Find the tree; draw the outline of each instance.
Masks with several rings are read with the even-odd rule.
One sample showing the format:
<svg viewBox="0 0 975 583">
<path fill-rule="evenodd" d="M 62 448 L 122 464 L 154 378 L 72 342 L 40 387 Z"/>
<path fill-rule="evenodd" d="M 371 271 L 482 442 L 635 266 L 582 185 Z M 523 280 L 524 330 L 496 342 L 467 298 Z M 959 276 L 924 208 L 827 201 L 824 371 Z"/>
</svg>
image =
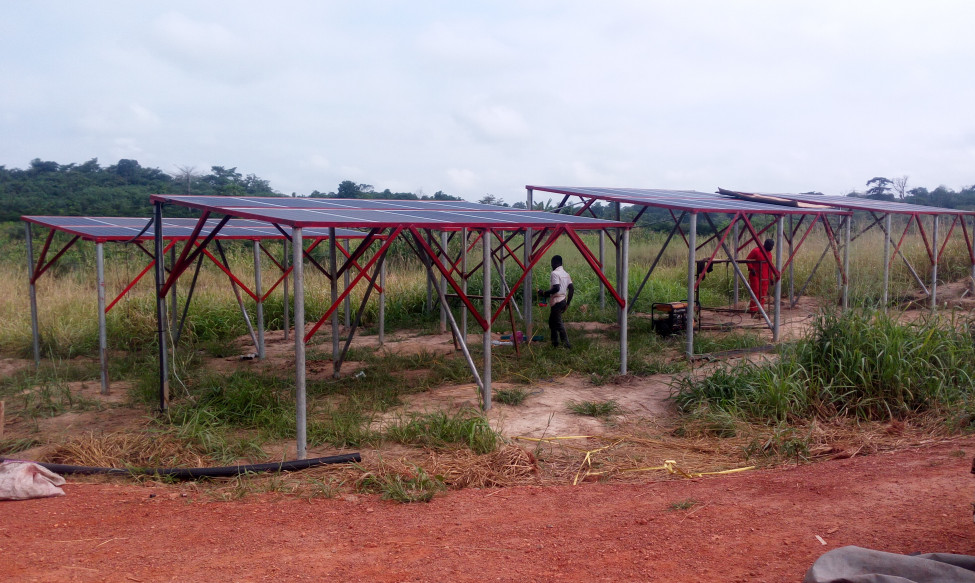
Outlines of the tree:
<svg viewBox="0 0 975 583">
<path fill-rule="evenodd" d="M 183 193 L 188 195 L 192 194 L 192 183 L 194 179 L 198 179 L 201 175 L 196 170 L 194 166 L 176 166 L 177 171 L 171 176 L 185 187 Z"/>
<path fill-rule="evenodd" d="M 869 180 L 868 180 L 866 184 L 868 188 L 865 194 L 867 198 L 882 200 L 893 200 L 893 196 L 891 193 L 891 189 L 894 183 L 890 179 L 883 177 L 875 177 Z"/>
<path fill-rule="evenodd" d="M 350 180 L 345 180 L 340 183 L 337 190 L 337 198 L 350 199 L 360 198 L 362 192 L 360 189 L 358 184 Z"/>
<path fill-rule="evenodd" d="M 498 206 L 509 207 L 508 203 L 504 202 L 503 199 L 492 194 L 488 194 L 483 197 L 477 201 L 480 204 L 493 205 Z"/>
<path fill-rule="evenodd" d="M 893 188 L 896 194 L 898 199 L 904 199 L 907 193 L 908 177 L 909 176 L 905 175 L 900 177 L 893 179 Z"/>
</svg>

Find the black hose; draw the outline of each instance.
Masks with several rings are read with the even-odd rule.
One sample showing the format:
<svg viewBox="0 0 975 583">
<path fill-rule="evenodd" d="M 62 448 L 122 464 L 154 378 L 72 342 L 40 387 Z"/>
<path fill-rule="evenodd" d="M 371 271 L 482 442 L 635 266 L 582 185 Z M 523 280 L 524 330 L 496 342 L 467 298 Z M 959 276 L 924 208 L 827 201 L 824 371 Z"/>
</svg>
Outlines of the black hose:
<svg viewBox="0 0 975 583">
<path fill-rule="evenodd" d="M 202 478 L 231 477 L 247 473 L 294 471 L 301 470 L 321 465 L 329 464 L 361 462 L 360 453 L 352 453 L 333 456 L 283 462 L 217 467 L 189 468 L 114 468 L 68 465 L 49 463 L 33 462 L 58 474 L 96 474 L 119 475 L 145 475 L 165 477 L 182 480 L 190 480 Z"/>
</svg>

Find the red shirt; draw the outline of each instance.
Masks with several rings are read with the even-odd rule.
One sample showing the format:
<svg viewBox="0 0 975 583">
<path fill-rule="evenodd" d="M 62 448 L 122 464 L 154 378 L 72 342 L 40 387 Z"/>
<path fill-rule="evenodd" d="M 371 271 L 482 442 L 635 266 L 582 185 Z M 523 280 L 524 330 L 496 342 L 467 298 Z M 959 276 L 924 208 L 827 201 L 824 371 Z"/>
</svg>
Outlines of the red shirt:
<svg viewBox="0 0 975 583">
<path fill-rule="evenodd" d="M 770 264 L 766 259 L 767 254 L 762 247 L 756 247 L 747 255 L 748 267 L 749 271 L 757 274 L 763 281 L 770 281 L 772 272 Z"/>
</svg>

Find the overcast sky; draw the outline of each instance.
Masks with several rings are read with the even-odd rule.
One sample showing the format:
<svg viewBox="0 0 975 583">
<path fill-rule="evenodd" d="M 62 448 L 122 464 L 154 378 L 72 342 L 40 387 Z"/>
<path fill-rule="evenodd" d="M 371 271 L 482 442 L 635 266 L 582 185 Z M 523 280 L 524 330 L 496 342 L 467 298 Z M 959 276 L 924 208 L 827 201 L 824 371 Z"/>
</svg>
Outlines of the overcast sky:
<svg viewBox="0 0 975 583">
<path fill-rule="evenodd" d="M 217 164 L 269 180 L 274 189 L 285 194 L 335 191 L 342 179 L 428 195 L 440 190 L 472 200 L 490 193 L 511 202 L 523 200 L 525 184 L 740 190 L 845 194 L 875 176 L 909 176 L 910 186 L 963 188 L 975 182 L 975 2 L 927 0 L 837 1 L 588 1 L 382 2 L 195 1 L 135 2 L 0 0 L 0 165 L 25 169 L 34 157 L 66 164 L 97 158 L 106 167 L 125 157 L 170 173 L 189 165 L 204 173 Z"/>
</svg>

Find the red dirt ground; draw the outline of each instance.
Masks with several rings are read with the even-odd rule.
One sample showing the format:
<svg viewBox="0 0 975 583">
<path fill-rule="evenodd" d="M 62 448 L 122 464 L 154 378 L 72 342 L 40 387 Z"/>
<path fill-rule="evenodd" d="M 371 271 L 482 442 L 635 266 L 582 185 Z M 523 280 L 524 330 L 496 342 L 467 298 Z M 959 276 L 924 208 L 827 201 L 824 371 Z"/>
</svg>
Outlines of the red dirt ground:
<svg viewBox="0 0 975 583">
<path fill-rule="evenodd" d="M 369 496 L 301 499 L 280 494 L 253 495 L 237 501 L 220 502 L 176 486 L 142 486 L 129 483 L 68 483 L 65 497 L 0 504 L 0 578 L 4 581 L 366 581 L 389 582 L 452 581 L 797 581 L 822 552 L 848 544 L 901 553 L 940 551 L 975 555 L 975 532 L 971 506 L 974 478 L 969 474 L 975 438 L 962 438 L 913 449 L 821 463 L 680 481 L 497 489 L 452 491 L 428 504 L 401 505 Z M 678 503 L 694 501 L 690 508 L 677 508 Z"/>
</svg>

